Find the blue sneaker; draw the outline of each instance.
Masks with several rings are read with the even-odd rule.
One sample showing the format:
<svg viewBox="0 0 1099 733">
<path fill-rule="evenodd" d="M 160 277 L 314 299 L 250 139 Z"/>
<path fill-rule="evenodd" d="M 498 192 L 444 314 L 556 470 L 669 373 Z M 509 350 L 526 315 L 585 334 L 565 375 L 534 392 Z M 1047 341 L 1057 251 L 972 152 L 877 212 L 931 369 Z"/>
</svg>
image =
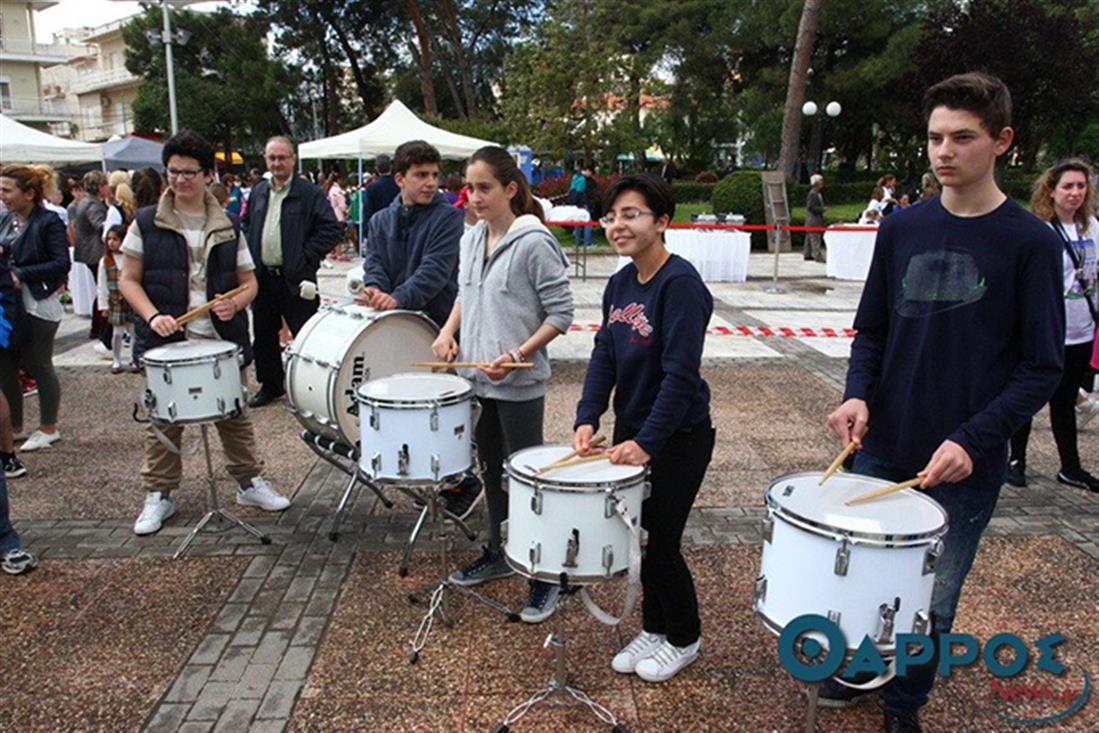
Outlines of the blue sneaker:
<svg viewBox="0 0 1099 733">
<path fill-rule="evenodd" d="M 558 585 L 535 580 L 531 580 L 529 595 L 526 607 L 520 612 L 520 619 L 527 623 L 541 623 L 553 615 L 560 592 L 560 588 Z"/>
<path fill-rule="evenodd" d="M 475 586 L 488 581 L 511 576 L 515 572 L 507 563 L 501 550 L 491 551 L 486 544 L 483 548 L 482 556 L 466 567 L 453 573 L 449 577 L 449 581 L 457 585 L 465 587 Z"/>
</svg>

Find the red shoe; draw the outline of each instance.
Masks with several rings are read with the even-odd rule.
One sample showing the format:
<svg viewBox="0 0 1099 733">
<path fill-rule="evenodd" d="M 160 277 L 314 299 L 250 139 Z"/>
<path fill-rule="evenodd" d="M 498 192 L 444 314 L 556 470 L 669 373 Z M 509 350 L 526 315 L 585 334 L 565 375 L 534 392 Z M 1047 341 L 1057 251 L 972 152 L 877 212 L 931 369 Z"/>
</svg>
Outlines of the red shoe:
<svg viewBox="0 0 1099 733">
<path fill-rule="evenodd" d="M 25 397 L 36 395 L 38 391 L 36 380 L 24 371 L 21 370 L 19 374 L 19 380 L 22 386 L 24 398 Z"/>
</svg>

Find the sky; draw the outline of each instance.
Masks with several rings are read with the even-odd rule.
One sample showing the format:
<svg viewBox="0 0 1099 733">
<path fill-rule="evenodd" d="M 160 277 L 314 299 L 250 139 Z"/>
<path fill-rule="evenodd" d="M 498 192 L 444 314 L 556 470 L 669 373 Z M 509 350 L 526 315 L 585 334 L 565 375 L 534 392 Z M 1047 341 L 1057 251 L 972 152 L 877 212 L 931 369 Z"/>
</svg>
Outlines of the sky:
<svg viewBox="0 0 1099 733">
<path fill-rule="evenodd" d="M 107 0 L 61 0 L 56 6 L 35 12 L 34 20 L 36 35 L 40 42 L 46 42 L 56 33 L 66 28 L 89 26 L 93 27 L 105 24 L 140 12 L 139 2 Z M 230 2 L 218 1 L 192 3 L 187 6 L 196 10 L 211 10 L 221 6 L 230 6 Z"/>
</svg>

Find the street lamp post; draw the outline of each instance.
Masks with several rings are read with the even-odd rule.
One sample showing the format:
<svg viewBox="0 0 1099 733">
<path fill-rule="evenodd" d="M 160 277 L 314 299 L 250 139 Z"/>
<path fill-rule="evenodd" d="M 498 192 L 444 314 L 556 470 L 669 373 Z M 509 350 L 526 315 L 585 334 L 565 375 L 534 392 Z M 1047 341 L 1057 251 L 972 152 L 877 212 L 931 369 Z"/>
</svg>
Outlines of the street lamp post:
<svg viewBox="0 0 1099 733">
<path fill-rule="evenodd" d="M 818 117 L 818 123 L 820 126 L 820 148 L 815 172 L 819 172 L 823 165 L 823 160 L 825 145 L 826 121 L 828 117 L 836 118 L 841 114 L 842 108 L 839 102 L 835 101 L 831 101 L 826 105 L 824 110 L 825 114 Z M 806 101 L 802 107 L 802 112 L 805 117 L 810 118 L 817 116 L 819 110 L 817 104 L 812 101 Z"/>
<path fill-rule="evenodd" d="M 165 48 L 166 71 L 168 90 L 171 134 L 178 133 L 178 120 L 176 96 L 174 73 L 173 44 L 186 45 L 192 35 L 189 31 L 183 30 L 172 32 L 169 6 L 173 0 L 164 0 L 160 0 L 163 23 L 161 32 L 151 28 L 145 35 L 151 44 L 162 43 Z M 174 0 L 176 4 L 187 4 L 188 0 Z"/>
</svg>

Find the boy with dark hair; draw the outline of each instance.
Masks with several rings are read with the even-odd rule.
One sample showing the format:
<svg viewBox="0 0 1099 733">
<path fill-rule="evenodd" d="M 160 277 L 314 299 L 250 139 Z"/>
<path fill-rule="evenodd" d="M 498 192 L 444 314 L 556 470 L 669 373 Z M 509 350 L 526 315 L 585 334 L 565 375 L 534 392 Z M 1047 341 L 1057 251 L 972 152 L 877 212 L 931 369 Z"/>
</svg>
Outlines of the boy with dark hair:
<svg viewBox="0 0 1099 733">
<path fill-rule="evenodd" d="M 434 165 L 438 167 L 441 162 L 441 156 L 435 147 L 423 140 L 413 140 L 404 143 L 397 148 L 393 161 L 393 171 L 396 177 L 406 173 L 414 166 L 425 166 Z"/>
<path fill-rule="evenodd" d="M 949 512 L 950 526 L 938 564 L 932 603 L 932 637 L 935 642 L 951 630 L 961 590 L 1004 481 L 1008 440 L 1013 433 L 1049 399 L 1061 378 L 1064 319 L 1059 242 L 1051 229 L 999 190 L 994 179 L 995 162 L 1012 144 L 1010 93 L 1000 80 L 978 72 L 952 77 L 928 89 L 925 98 L 930 163 L 943 188 L 942 195 L 887 217 L 879 230 L 873 261 L 854 323 L 857 333 L 852 349 L 843 404 L 827 418 L 830 428 L 843 442 L 854 440 L 859 446 L 854 472 L 896 481 L 918 475 L 923 489 Z M 921 731 L 917 710 L 926 703 L 934 682 L 935 660 L 882 688 L 886 731 L 909 733 Z M 861 694 L 830 681 L 821 692 L 822 705 L 843 706 Z"/>
<path fill-rule="evenodd" d="M 135 313 L 134 359 L 138 362 L 145 351 L 169 343 L 192 339 L 220 339 L 240 345 L 245 359 L 242 371 L 253 359 L 245 310 L 257 294 L 253 260 L 237 223 L 230 219 L 206 187 L 212 176 L 215 154 L 209 143 L 191 131 L 181 131 L 166 143 L 162 154 L 169 185 L 157 205 L 139 209 L 123 243 L 123 258 L 119 288 Z M 180 448 L 183 425 L 159 426 L 159 430 L 178 450 L 170 450 L 150 424 L 143 441 L 144 459 L 141 474 L 146 503 L 133 528 L 137 535 L 156 533 L 176 509 L 169 493 L 178 487 L 182 472 Z M 246 411 L 215 423 L 226 455 L 227 470 L 239 484 L 236 503 L 281 512 L 291 501 L 276 493 L 261 476 L 252 424 Z M 209 313 L 181 327 L 176 320 L 185 312 L 243 285 L 246 291 L 216 303 Z"/>
</svg>

